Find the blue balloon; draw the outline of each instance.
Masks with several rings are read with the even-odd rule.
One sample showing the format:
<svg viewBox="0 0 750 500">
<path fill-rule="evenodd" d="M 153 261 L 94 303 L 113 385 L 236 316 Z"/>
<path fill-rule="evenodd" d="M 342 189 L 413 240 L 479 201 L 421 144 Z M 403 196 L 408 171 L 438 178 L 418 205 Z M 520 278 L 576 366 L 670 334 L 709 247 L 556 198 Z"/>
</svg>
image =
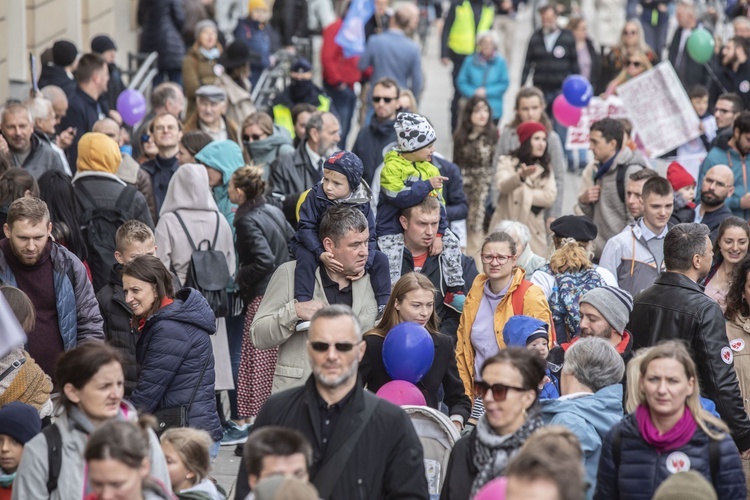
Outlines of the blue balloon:
<svg viewBox="0 0 750 500">
<path fill-rule="evenodd" d="M 593 96 L 593 89 L 589 81 L 584 77 L 580 75 L 570 75 L 563 81 L 562 91 L 565 98 L 568 103 L 575 107 L 584 107 L 588 105 L 590 100 Z"/>
<path fill-rule="evenodd" d="M 419 382 L 429 370 L 434 358 L 434 344 L 430 333 L 421 325 L 411 322 L 405 322 L 397 325 L 388 332 L 383 345 L 382 354 L 383 360 L 386 370 L 392 379 L 405 381 L 415 384 Z"/>
</svg>

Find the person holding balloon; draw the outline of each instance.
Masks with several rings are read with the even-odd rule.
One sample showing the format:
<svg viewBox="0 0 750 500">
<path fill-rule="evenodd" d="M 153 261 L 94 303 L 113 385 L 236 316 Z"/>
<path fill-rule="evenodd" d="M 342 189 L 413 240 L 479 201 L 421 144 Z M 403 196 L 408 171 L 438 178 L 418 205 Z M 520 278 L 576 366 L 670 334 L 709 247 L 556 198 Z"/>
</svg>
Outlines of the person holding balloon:
<svg viewBox="0 0 750 500">
<path fill-rule="evenodd" d="M 528 226 L 531 233 L 530 245 L 533 252 L 540 255 L 548 254 L 547 229 L 544 216 L 544 209 L 552 206 L 557 196 L 555 176 L 551 168 L 547 144 L 548 130 L 541 122 L 523 122 L 517 129 L 520 146 L 509 155 L 501 156 L 498 160 L 495 182 L 499 196 L 491 227 L 501 220 L 517 220 Z"/>
<path fill-rule="evenodd" d="M 438 409 L 440 401 L 439 392 L 441 384 L 445 393 L 444 401 L 448 408 L 451 419 L 460 431 L 468 420 L 471 409 L 471 401 L 465 391 L 457 369 L 453 338 L 440 333 L 435 306 L 436 289 L 430 280 L 422 273 L 410 272 L 402 276 L 394 286 L 382 318 L 375 328 L 365 334 L 364 339 L 367 347 L 358 371 L 363 383 L 369 390 L 396 404 L 419 404 Z M 385 390 L 391 381 L 403 381 L 416 385 L 417 393 L 414 402 L 388 398 L 389 391 Z"/>
<path fill-rule="evenodd" d="M 544 425 L 540 415 L 534 408 L 540 392 L 539 388 L 544 378 L 546 362 L 534 352 L 518 347 L 510 347 L 487 359 L 483 363 L 479 378 L 472 384 L 474 397 L 483 399 L 486 413 L 479 419 L 475 428 L 456 443 L 452 450 L 441 494 L 441 500 L 462 500 L 476 497 L 483 486 L 495 478 L 504 475 L 509 463 L 530 436 Z"/>
<path fill-rule="evenodd" d="M 483 273 L 476 278 L 468 295 L 457 332 L 456 356 L 458 370 L 467 395 L 474 398 L 473 387 L 480 374 L 480 370 L 485 360 L 495 355 L 506 346 L 502 334 L 505 325 L 510 317 L 516 314 L 521 314 L 539 319 L 548 324 L 552 324 L 551 312 L 543 291 L 537 286 L 524 279 L 525 271 L 515 266 L 517 255 L 516 241 L 508 233 L 496 232 L 488 236 L 481 250 L 481 259 L 483 266 Z M 473 419 L 478 418 L 483 412 L 481 397 L 474 399 Z"/>
</svg>

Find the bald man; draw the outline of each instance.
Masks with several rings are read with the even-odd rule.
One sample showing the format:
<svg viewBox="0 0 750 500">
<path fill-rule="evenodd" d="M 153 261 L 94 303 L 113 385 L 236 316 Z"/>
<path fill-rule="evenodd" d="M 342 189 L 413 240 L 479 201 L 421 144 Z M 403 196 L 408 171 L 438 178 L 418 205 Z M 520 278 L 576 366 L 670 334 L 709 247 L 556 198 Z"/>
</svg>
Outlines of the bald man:
<svg viewBox="0 0 750 500">
<path fill-rule="evenodd" d="M 135 159 L 129 154 L 121 151 L 122 160 L 115 175 L 124 182 L 137 188 L 145 198 L 151 215 L 154 222 L 158 221 L 158 217 L 151 179 L 150 175 L 142 169 Z M 99 132 L 111 138 L 121 147 L 124 143 L 124 138 L 121 127 L 117 122 L 110 118 L 105 118 L 96 122 L 92 128 L 92 132 Z"/>
<path fill-rule="evenodd" d="M 715 241 L 719 226 L 723 220 L 732 215 L 732 212 L 726 204 L 726 199 L 734 193 L 734 177 L 732 169 L 725 165 L 715 165 L 708 170 L 703 178 L 700 190 L 700 198 L 701 202 L 696 208 L 694 222 L 703 224 L 709 227 L 711 240 Z"/>
<path fill-rule="evenodd" d="M 59 125 L 63 117 L 67 114 L 68 106 L 68 101 L 67 96 L 61 88 L 53 85 L 48 85 L 41 89 L 43 97 L 51 102 L 55 115 L 55 126 L 58 131 L 55 140 L 58 147 L 64 150 L 70 146 L 75 136 L 75 131 L 71 126 L 63 131 L 59 131 Z"/>
</svg>

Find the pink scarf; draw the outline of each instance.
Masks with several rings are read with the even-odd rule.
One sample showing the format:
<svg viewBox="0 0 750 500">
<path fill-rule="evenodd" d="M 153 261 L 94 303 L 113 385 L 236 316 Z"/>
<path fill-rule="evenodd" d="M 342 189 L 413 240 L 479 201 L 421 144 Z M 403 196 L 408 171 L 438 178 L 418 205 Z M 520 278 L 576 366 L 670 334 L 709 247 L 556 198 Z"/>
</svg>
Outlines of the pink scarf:
<svg viewBox="0 0 750 500">
<path fill-rule="evenodd" d="M 676 424 L 669 430 L 663 434 L 656 428 L 651 419 L 650 411 L 646 405 L 642 404 L 636 408 L 635 415 L 639 430 L 641 435 L 646 442 L 653 447 L 660 453 L 681 448 L 688 443 L 693 436 L 697 428 L 697 424 L 689 408 L 686 405 L 684 414 Z"/>
</svg>

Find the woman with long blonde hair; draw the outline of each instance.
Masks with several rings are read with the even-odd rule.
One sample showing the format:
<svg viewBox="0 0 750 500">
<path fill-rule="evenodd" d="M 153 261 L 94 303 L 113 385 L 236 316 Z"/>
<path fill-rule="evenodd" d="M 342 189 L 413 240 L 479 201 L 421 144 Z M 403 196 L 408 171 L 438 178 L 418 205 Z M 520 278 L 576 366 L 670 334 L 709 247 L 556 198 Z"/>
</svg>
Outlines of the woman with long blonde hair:
<svg viewBox="0 0 750 500">
<path fill-rule="evenodd" d="M 636 49 L 628 56 L 623 68 L 617 76 L 609 83 L 605 92 L 605 96 L 616 94 L 617 87 L 631 79 L 636 77 L 653 68 L 653 65 L 646 53 Z"/>
</svg>

